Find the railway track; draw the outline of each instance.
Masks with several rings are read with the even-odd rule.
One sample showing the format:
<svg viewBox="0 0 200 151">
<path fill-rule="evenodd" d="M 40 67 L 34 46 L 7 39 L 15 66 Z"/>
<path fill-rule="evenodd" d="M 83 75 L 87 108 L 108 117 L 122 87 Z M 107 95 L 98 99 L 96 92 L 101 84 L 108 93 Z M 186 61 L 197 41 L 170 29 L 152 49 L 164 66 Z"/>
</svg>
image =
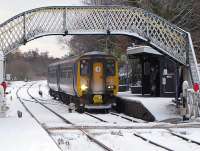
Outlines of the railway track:
<svg viewBox="0 0 200 151">
<path fill-rule="evenodd" d="M 94 118 L 102 122 L 108 123 L 107 122 L 109 121 L 103 120 L 105 119 L 99 118 L 99 117 L 94 115 L 87 112 L 83 113 Z"/>
<path fill-rule="evenodd" d="M 151 144 L 154 145 L 155 145 L 168 151 L 173 151 L 175 150 L 171 149 L 170 148 L 155 142 L 156 141 L 153 141 L 144 137 L 143 136 L 136 133 L 132 134 L 137 137 L 142 139 L 142 140 L 146 141 Z"/>
<path fill-rule="evenodd" d="M 200 145 L 200 142 L 187 138 L 181 135 L 170 130 L 169 130 L 171 135 L 178 137 L 188 142 L 194 143 L 195 144 Z"/>
<path fill-rule="evenodd" d="M 53 110 L 42 103 L 35 98 L 30 94 L 29 89 L 30 89 L 32 85 L 27 89 L 27 92 L 31 98 L 41 105 L 55 114 L 65 122 L 68 124 L 71 124 L 74 128 L 75 124 L 71 122 L 70 121 L 65 119 L 65 118 L 61 116 L 57 113 L 53 111 Z M 80 130 L 90 139 L 100 146 L 106 150 L 111 151 L 112 151 L 112 149 L 108 147 L 93 137 L 88 133 L 85 131 L 86 130 L 80 127 L 76 127 L 75 129 L 79 129 Z M 95 116 L 91 114 L 86 112 L 85 114 L 86 114 L 103 122 L 108 122 Z M 49 130 L 54 130 L 50 128 L 46 129 L 48 128 L 44 128 L 48 131 Z M 155 144 L 152 144 L 162 148 L 164 147 L 160 146 L 159 146 Z"/>
<path fill-rule="evenodd" d="M 104 115 L 109 116 L 113 116 L 113 118 L 117 119 L 121 120 L 119 119 L 124 119 L 126 121 L 135 123 L 138 122 L 136 123 L 143 122 L 147 122 L 139 119 L 132 118 L 127 116 L 121 115 L 117 113 L 111 112 L 108 113 L 110 114 L 93 114 L 86 112 L 82 113 L 84 114 L 91 117 L 96 119 L 101 122 L 108 123 L 113 123 L 117 124 L 116 121 L 109 121 L 108 119 L 104 119 L 102 116 Z M 53 101 L 53 99 L 47 99 L 47 100 L 39 98 L 34 97 L 35 99 L 40 100 L 42 104 L 52 104 L 49 102 Z M 40 90 L 41 85 L 38 85 L 39 87 Z M 58 103 L 58 101 L 56 101 L 54 100 L 54 101 Z"/>
<path fill-rule="evenodd" d="M 124 119 L 125 121 L 133 123 L 141 123 L 146 121 L 141 120 L 137 119 L 139 120 L 136 119 L 124 116 L 117 113 L 111 112 L 107 113 L 109 114 L 103 114 L 103 115 L 108 116 L 110 116 L 114 118 Z M 101 117 L 102 115 L 100 114 L 101 115 L 97 114 L 92 114 L 87 112 L 83 113 L 94 118 L 100 121 L 105 123 L 109 123 L 110 121 L 105 119 Z M 115 121 L 114 123 L 116 124 Z"/>
<path fill-rule="evenodd" d="M 140 127 L 134 126 L 136 127 L 128 126 L 120 126 L 122 127 L 114 126 L 102 126 L 98 127 L 92 126 L 85 126 L 84 129 L 149 129 L 163 129 L 167 130 L 170 134 L 174 136 L 182 139 L 188 142 L 194 143 L 195 144 L 200 145 L 200 142 L 198 142 L 194 140 L 189 139 L 172 131 L 170 128 L 174 127 L 175 128 L 184 128 L 189 127 L 192 125 L 187 125 L 177 126 L 178 125 L 170 127 L 166 126 L 167 127 L 160 126 L 162 127 L 156 126 L 144 127 L 138 126 Z M 146 123 L 146 121 L 141 120 L 128 117 L 119 114 L 114 112 L 110 112 L 109 114 L 119 117 L 131 122 L 136 123 L 142 123 L 140 122 Z M 150 143 L 151 144 L 155 145 L 167 150 L 171 151 L 173 150 L 165 146 L 159 144 L 144 137 L 143 136 L 136 133 L 134 133 L 135 136 L 140 138 Z M 85 114 L 94 118 L 102 122 L 107 123 L 110 121 L 106 121 L 106 120 L 94 115 L 87 112 L 85 112 Z M 199 125 L 194 125 L 197 126 L 199 129 Z M 82 126 L 81 126 L 82 128 L 84 127 Z M 68 126 L 67 130 L 69 128 Z M 172 125 L 174 125 L 173 123 Z M 62 129 L 61 127 L 60 129 Z M 65 129 L 64 127 L 63 129 Z"/>
<path fill-rule="evenodd" d="M 142 122 L 146 123 L 147 122 L 139 119 L 137 119 L 133 118 L 122 115 L 114 112 L 110 112 L 110 114 L 111 114 L 124 119 L 134 123 L 144 123 Z"/>
<path fill-rule="evenodd" d="M 169 131 L 169 133 L 175 137 L 181 138 L 183 140 L 187 142 L 192 143 L 199 145 L 200 145 L 200 143 L 196 141 L 192 140 L 189 139 L 174 132 L 169 129 L 172 128 L 177 128 L 177 125 L 173 126 L 166 125 L 166 126 L 142 126 L 80 126 L 73 123 L 62 116 L 44 104 L 44 102 L 37 101 L 40 100 L 40 99 L 33 97 L 29 91 L 29 89 L 34 85 L 32 84 L 27 90 L 27 92 L 34 101 L 32 101 L 39 104 L 57 116 L 65 122 L 65 123 L 70 124 L 71 124 L 71 126 L 65 127 L 45 127 L 31 112 L 26 106 L 23 102 L 19 96 L 18 97 L 20 101 L 26 109 L 37 122 L 47 131 L 50 136 L 50 134 L 51 132 L 57 130 L 66 130 L 68 129 L 79 130 L 88 137 L 91 141 L 95 143 L 105 150 L 113 150 L 98 140 L 93 137 L 90 133 L 88 133 L 87 129 L 146 129 L 150 128 L 149 129 L 155 128 L 153 129 L 164 129 Z M 171 151 L 174 150 L 162 144 L 157 143 L 157 142 L 147 138 L 137 133 L 133 133 L 134 136 L 139 138 L 153 145 L 161 148 L 165 150 Z M 105 120 L 86 112 L 85 114 L 97 119 L 102 122 L 106 123 L 109 122 Z M 120 116 L 121 118 L 125 117 L 115 113 L 111 112 L 111 114 L 115 116 Z M 124 119 L 128 120 L 128 121 L 137 123 L 137 121 L 135 121 L 126 117 Z M 184 128 L 188 127 L 187 126 L 187 124 L 185 124 L 181 126 Z M 196 125 L 197 127 L 200 125 Z M 170 124 L 173 125 L 175 124 Z"/>
<path fill-rule="evenodd" d="M 60 149 L 62 150 L 55 140 L 54 139 L 50 134 L 51 134 L 51 130 L 45 127 L 44 124 L 39 121 L 39 120 L 31 111 L 26 105 L 20 97 L 18 93 L 22 87 L 20 87 L 17 91 L 16 93 L 17 97 L 26 110 L 31 116 L 33 118 L 37 121 L 37 122 L 49 135 Z M 71 124 L 72 126 L 75 125 L 75 124 L 63 117 L 54 111 L 50 108 L 43 104 L 35 98 L 30 94 L 29 90 L 33 84 L 27 89 L 27 92 L 34 101 L 41 105 L 48 110 L 54 114 L 59 118 L 63 120 L 63 122 L 68 123 L 66 124 Z M 83 129 L 81 128 L 76 128 L 76 129 L 81 131 L 84 134 L 93 142 L 98 145 L 105 150 L 109 151 L 113 151 L 112 149 L 105 145 L 101 142 L 96 139 L 91 135 Z"/>
<path fill-rule="evenodd" d="M 17 89 L 16 94 L 17 97 L 20 102 L 25 109 L 36 122 L 45 130 L 50 137 L 55 143 L 60 150 L 62 149 L 60 147 L 50 134 L 48 130 L 49 129 L 46 129 L 43 125 L 36 117 L 29 109 L 22 100 L 18 93 L 19 93 L 19 92 L 26 84 L 22 86 Z"/>
</svg>

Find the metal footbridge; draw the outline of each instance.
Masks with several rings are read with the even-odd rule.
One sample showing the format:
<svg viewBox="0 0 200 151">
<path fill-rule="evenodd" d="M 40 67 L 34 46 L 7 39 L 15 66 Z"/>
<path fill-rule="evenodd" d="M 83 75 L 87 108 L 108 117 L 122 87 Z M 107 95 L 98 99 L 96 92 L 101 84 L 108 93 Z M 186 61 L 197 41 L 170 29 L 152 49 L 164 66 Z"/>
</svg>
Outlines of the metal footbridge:
<svg viewBox="0 0 200 151">
<path fill-rule="evenodd" d="M 127 35 L 135 37 L 146 42 L 146 44 L 156 48 L 160 52 L 168 56 L 179 63 L 186 66 L 188 73 L 188 80 L 192 84 L 196 83 L 200 84 L 200 75 L 198 70 L 196 58 L 190 34 L 189 33 L 170 23 L 164 19 L 156 15 L 139 8 L 132 7 L 112 6 L 60 6 L 54 7 L 46 7 L 38 8 L 21 13 L 11 18 L 0 25 L 0 51 L 2 51 L 4 56 L 30 41 L 43 36 L 54 35 L 71 35 L 98 34 Z"/>
</svg>

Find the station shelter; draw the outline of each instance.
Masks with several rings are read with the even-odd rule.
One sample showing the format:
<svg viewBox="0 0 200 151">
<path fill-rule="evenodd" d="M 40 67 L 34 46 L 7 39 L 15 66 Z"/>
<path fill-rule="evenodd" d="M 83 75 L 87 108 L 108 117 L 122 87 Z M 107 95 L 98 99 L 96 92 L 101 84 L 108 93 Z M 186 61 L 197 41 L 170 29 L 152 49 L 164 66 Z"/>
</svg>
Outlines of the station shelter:
<svg viewBox="0 0 200 151">
<path fill-rule="evenodd" d="M 178 68 L 176 63 L 149 46 L 141 46 L 137 47 L 132 47 L 127 49 L 127 55 L 129 60 L 129 64 L 131 65 L 132 74 L 129 78 L 130 87 L 133 94 L 139 94 L 151 96 L 162 97 L 175 97 L 176 95 L 177 86 Z"/>
</svg>

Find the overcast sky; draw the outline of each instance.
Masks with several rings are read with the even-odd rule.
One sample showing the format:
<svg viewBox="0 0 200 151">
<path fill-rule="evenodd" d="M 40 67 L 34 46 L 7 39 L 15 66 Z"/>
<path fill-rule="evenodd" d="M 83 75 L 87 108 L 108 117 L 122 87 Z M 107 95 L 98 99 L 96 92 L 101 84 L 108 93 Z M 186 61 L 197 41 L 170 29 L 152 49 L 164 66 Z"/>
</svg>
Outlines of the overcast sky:
<svg viewBox="0 0 200 151">
<path fill-rule="evenodd" d="M 81 2 L 81 0 L 0 0 L 0 23 L 1 23 L 10 18 L 24 11 L 35 8 L 45 6 L 63 6 L 78 5 L 82 5 Z M 34 40 L 28 43 L 24 46 L 22 46 L 21 45 L 20 50 L 24 51 L 28 51 L 26 50 L 37 48 L 44 51 L 48 51 L 50 55 L 56 57 L 60 57 L 68 53 L 69 48 L 67 48 L 63 49 L 61 45 L 57 42 L 57 37 L 55 36 L 48 36 L 50 37 L 45 37 Z"/>
</svg>

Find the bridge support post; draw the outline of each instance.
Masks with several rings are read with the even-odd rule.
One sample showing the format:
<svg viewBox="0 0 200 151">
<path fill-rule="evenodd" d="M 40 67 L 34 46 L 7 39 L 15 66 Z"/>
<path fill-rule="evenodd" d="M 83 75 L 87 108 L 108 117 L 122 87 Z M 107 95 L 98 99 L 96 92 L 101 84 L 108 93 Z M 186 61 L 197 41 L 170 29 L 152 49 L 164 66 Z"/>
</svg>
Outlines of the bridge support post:
<svg viewBox="0 0 200 151">
<path fill-rule="evenodd" d="M 179 87 L 179 81 L 180 83 L 179 78 L 180 78 L 179 75 L 179 66 L 176 62 L 176 92 L 175 96 L 176 106 L 178 108 L 180 102 L 179 101 L 179 90 L 180 92 Z"/>
<path fill-rule="evenodd" d="M 0 51 L 0 83 L 4 81 L 5 75 L 5 59 L 4 55 L 2 51 Z"/>
</svg>

